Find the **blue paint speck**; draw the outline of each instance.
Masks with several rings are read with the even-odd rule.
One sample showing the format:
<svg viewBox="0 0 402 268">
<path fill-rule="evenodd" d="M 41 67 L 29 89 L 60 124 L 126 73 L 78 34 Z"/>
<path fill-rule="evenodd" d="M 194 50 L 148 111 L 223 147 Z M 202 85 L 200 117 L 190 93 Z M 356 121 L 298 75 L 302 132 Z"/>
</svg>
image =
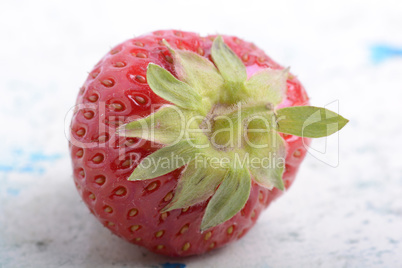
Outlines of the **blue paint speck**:
<svg viewBox="0 0 402 268">
<path fill-rule="evenodd" d="M 11 172 L 14 168 L 12 166 L 4 165 L 0 165 L 0 172 L 4 172 L 6 173 Z"/>
<path fill-rule="evenodd" d="M 20 190 L 18 189 L 12 188 L 8 188 L 7 191 L 8 194 L 14 196 L 18 196 L 20 192 Z"/>
<path fill-rule="evenodd" d="M 402 47 L 394 47 L 387 45 L 375 45 L 371 47 L 371 57 L 374 63 L 380 63 L 390 58 L 398 57 L 402 57 Z"/>
<path fill-rule="evenodd" d="M 161 267 L 164 268 L 185 268 L 186 266 L 185 264 L 179 263 L 164 263 L 166 264 L 161 264 Z"/>
<path fill-rule="evenodd" d="M 51 162 L 57 160 L 61 158 L 61 154 L 53 154 L 47 155 L 41 152 L 35 152 L 30 154 L 30 159 L 32 162 L 49 161 Z"/>
<path fill-rule="evenodd" d="M 62 154 L 55 153 L 53 154 L 47 154 L 43 152 L 39 151 L 33 152 L 27 152 L 21 149 L 17 148 L 12 150 L 10 154 L 7 154 L 12 156 L 11 158 L 2 160 L 3 163 L 0 163 L 0 172 L 5 173 L 27 173 L 44 174 L 46 170 L 46 163 L 51 163 L 57 160 L 62 158 Z"/>
</svg>

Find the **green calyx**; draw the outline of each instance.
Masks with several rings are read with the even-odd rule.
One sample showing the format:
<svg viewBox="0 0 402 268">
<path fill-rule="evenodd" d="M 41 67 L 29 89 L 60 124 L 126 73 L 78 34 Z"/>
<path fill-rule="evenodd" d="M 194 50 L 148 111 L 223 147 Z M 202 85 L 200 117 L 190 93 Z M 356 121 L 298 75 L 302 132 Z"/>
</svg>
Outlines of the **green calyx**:
<svg viewBox="0 0 402 268">
<path fill-rule="evenodd" d="M 200 227 L 203 231 L 229 220 L 243 208 L 249 197 L 252 180 L 260 185 L 269 189 L 277 188 L 284 191 L 282 176 L 284 171 L 286 152 L 286 143 L 278 132 L 305 137 L 322 137 L 330 135 L 341 129 L 348 121 L 339 115 L 323 108 L 308 106 L 274 109 L 286 96 L 288 69 L 282 70 L 263 69 L 247 79 L 246 67 L 233 51 L 224 42 L 220 35 L 214 40 L 211 50 L 213 62 L 190 51 L 172 49 L 164 40 L 174 60 L 176 77 L 161 67 L 152 63 L 148 65 L 147 76 L 148 84 L 155 93 L 172 104 L 161 107 L 154 113 L 145 118 L 134 121 L 120 127 L 117 133 L 130 137 L 136 137 L 152 141 L 165 146 L 141 160 L 128 180 L 145 180 L 158 177 L 180 168 L 184 167 L 172 200 L 161 212 L 188 207 L 206 201 L 210 198 Z"/>
</svg>

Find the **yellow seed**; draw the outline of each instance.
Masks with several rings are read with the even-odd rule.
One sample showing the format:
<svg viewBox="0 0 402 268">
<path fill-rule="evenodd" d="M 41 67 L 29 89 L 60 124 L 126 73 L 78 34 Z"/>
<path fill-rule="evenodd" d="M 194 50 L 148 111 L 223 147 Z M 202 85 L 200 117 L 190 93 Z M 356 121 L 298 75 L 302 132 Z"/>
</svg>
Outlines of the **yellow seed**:
<svg viewBox="0 0 402 268">
<path fill-rule="evenodd" d="M 180 231 L 180 234 L 183 234 L 188 231 L 189 227 L 189 225 L 187 224 L 183 226 Z"/>
<path fill-rule="evenodd" d="M 135 225 L 131 226 L 130 230 L 131 228 L 131 231 L 135 232 L 136 231 L 140 228 L 140 225 Z"/>
<path fill-rule="evenodd" d="M 161 230 L 155 233 L 155 237 L 159 238 L 163 236 L 164 232 L 165 231 Z"/>
<path fill-rule="evenodd" d="M 138 214 L 138 210 L 135 208 L 134 208 L 130 210 L 129 213 L 129 217 L 133 217 L 137 215 Z"/>
<path fill-rule="evenodd" d="M 140 240 L 141 242 L 141 238 L 139 237 L 134 239 L 136 240 L 135 241 L 139 242 Z"/>
<path fill-rule="evenodd" d="M 153 191 L 152 190 L 156 189 L 157 185 L 157 182 L 153 182 L 147 186 L 147 190 L 149 191 Z"/>
<path fill-rule="evenodd" d="M 240 238 L 244 235 L 245 231 L 246 230 L 242 230 L 238 236 L 238 238 Z"/>
<path fill-rule="evenodd" d="M 120 196 L 125 194 L 126 193 L 126 189 L 124 187 L 120 187 L 115 193 L 116 195 Z"/>
<path fill-rule="evenodd" d="M 107 213 L 111 213 L 113 210 L 110 206 L 106 206 L 108 207 L 105 207 L 104 211 Z"/>
<path fill-rule="evenodd" d="M 76 156 L 80 158 L 81 157 L 83 156 L 83 149 L 79 149 L 76 153 Z"/>
<path fill-rule="evenodd" d="M 174 193 L 170 192 L 164 197 L 164 201 L 166 201 L 166 202 L 171 200 L 173 198 L 173 194 Z"/>
<path fill-rule="evenodd" d="M 251 218 L 254 218 L 256 214 L 255 211 L 252 211 L 251 216 Z"/>
<path fill-rule="evenodd" d="M 95 200 L 95 196 L 92 192 L 89 196 L 90 199 Z"/>
<path fill-rule="evenodd" d="M 99 98 L 98 95 L 94 94 L 90 96 L 89 95 L 88 100 L 92 102 L 96 102 L 98 99 Z"/>
<path fill-rule="evenodd" d="M 130 159 L 125 160 L 122 164 L 122 167 L 126 168 L 131 166 L 132 162 L 132 160 Z"/>
<path fill-rule="evenodd" d="M 205 240 L 209 240 L 211 238 L 212 234 L 211 232 L 207 232 L 204 237 Z"/>
<path fill-rule="evenodd" d="M 187 208 L 183 208 L 182 211 L 183 213 L 187 211 L 188 211 L 189 207 L 185 207 Z"/>
<path fill-rule="evenodd" d="M 94 112 L 90 111 L 86 111 L 88 112 L 84 112 L 84 117 L 87 119 L 92 119 L 94 116 Z"/>
<path fill-rule="evenodd" d="M 211 249 L 215 247 L 216 243 L 214 242 L 210 244 L 209 247 Z"/>
<path fill-rule="evenodd" d="M 259 192 L 259 200 L 262 201 L 263 200 L 263 196 L 262 192 Z"/>
<path fill-rule="evenodd" d="M 227 230 L 227 232 L 228 234 L 232 234 L 233 232 L 233 226 L 230 226 Z"/>
<path fill-rule="evenodd" d="M 95 180 L 95 184 L 96 183 L 99 185 L 101 185 L 105 183 L 105 177 L 101 175 L 102 176 L 98 176 Z"/>
<path fill-rule="evenodd" d="M 108 222 L 109 227 L 110 226 L 113 226 L 116 225 L 112 222 Z"/>
<path fill-rule="evenodd" d="M 189 242 L 187 242 L 183 245 L 182 249 L 183 251 L 187 251 L 190 247 L 191 246 Z"/>
<path fill-rule="evenodd" d="M 302 154 L 300 149 L 297 149 L 293 154 L 293 156 L 297 158 L 301 156 L 301 154 Z"/>
<path fill-rule="evenodd" d="M 159 250 L 163 249 L 164 247 L 164 245 L 158 245 L 157 248 Z"/>
<path fill-rule="evenodd" d="M 104 156 L 100 154 L 99 154 L 94 157 L 92 159 L 93 162 L 99 164 L 97 163 L 101 163 L 104 159 Z"/>
<path fill-rule="evenodd" d="M 81 128 L 82 129 L 78 129 L 76 133 L 78 136 L 84 136 L 85 134 L 85 129 Z"/>
<path fill-rule="evenodd" d="M 168 216 L 168 212 L 163 212 L 165 213 L 162 213 L 160 217 L 163 222 Z"/>
</svg>

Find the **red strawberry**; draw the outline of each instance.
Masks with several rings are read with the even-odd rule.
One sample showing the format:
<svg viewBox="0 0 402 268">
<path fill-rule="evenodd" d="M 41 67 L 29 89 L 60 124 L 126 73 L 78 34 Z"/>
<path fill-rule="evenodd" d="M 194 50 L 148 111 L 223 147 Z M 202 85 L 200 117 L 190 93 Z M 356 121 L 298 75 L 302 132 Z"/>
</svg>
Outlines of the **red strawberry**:
<svg viewBox="0 0 402 268">
<path fill-rule="evenodd" d="M 289 188 L 305 155 L 309 137 L 319 137 L 331 134 L 344 126 L 348 120 L 325 109 L 308 106 L 308 97 L 300 82 L 253 44 L 234 37 L 226 36 L 222 38 L 214 36 L 202 37 L 194 33 L 170 30 L 156 32 L 129 40 L 115 47 L 94 67 L 80 91 L 77 101 L 77 108 L 72 120 L 70 146 L 76 186 L 84 201 L 94 215 L 116 235 L 158 253 L 175 256 L 184 256 L 198 254 L 220 247 L 241 237 L 254 225 L 262 210 L 283 192 L 278 189 Z M 283 160 L 282 166 L 276 163 L 270 166 L 235 166 L 237 156 L 252 156 L 256 159 Z M 233 136 L 223 130 L 230 124 L 223 117 L 242 123 L 234 127 L 238 130 Z M 162 161 L 170 155 L 181 157 L 184 163 L 174 164 L 171 158 L 164 167 Z M 222 166 L 212 167 L 213 157 L 220 159 L 230 159 Z M 330 123 L 338 123 L 339 127 L 328 134 L 325 126 Z M 188 128 L 181 128 L 180 111 L 187 123 L 195 118 Z M 188 134 L 193 145 L 183 138 L 176 140 L 178 133 Z M 262 134 L 251 131 L 265 126 L 270 130 Z M 305 119 L 319 117 L 308 125 L 303 125 Z M 255 115 L 266 118 L 268 123 L 259 122 Z M 196 166 L 198 159 L 209 166 Z M 264 149 L 255 148 L 264 144 L 270 145 Z M 206 149 L 197 147 L 206 144 L 210 146 Z M 144 123 L 152 133 L 144 131 Z M 320 119 L 327 112 L 326 121 Z M 195 134 L 194 129 L 204 131 Z M 252 144 L 245 144 L 246 138 Z"/>
</svg>

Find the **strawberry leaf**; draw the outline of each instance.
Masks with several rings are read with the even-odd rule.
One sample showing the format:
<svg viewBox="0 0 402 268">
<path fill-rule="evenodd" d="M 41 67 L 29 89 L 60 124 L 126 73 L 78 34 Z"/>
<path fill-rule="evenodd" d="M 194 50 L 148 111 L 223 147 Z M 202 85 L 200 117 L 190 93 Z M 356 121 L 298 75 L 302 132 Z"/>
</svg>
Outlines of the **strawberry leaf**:
<svg viewBox="0 0 402 268">
<path fill-rule="evenodd" d="M 133 181 L 136 180 L 145 180 L 155 178 L 164 175 L 181 167 L 185 165 L 193 159 L 194 159 L 196 154 L 199 151 L 187 142 L 189 141 L 182 141 L 180 142 L 160 149 L 148 156 L 144 158 L 134 170 L 129 179 Z"/>
<path fill-rule="evenodd" d="M 209 202 L 201 224 L 201 232 L 222 223 L 230 219 L 242 209 L 246 203 L 249 197 L 251 186 L 251 180 L 249 172 L 246 168 L 241 169 L 229 169 L 218 189 Z"/>
<path fill-rule="evenodd" d="M 256 182 L 266 188 L 271 189 L 274 187 L 284 191 L 284 184 L 282 178 L 285 163 L 286 153 L 286 148 L 285 141 L 276 131 L 272 130 L 265 135 L 258 135 L 259 141 L 253 140 L 253 145 L 248 148 L 251 157 L 249 169 Z M 264 145 L 266 147 L 255 149 L 256 146 Z"/>
<path fill-rule="evenodd" d="M 265 69 L 258 72 L 251 77 L 245 84 L 245 85 L 253 99 L 257 99 L 262 101 L 266 101 L 267 103 L 271 103 L 275 106 L 281 103 L 286 94 L 287 85 L 286 83 L 288 75 L 288 69 L 280 70 Z"/>
<path fill-rule="evenodd" d="M 214 41 L 211 50 L 211 54 L 214 62 L 218 68 L 220 73 L 226 81 L 234 83 L 244 83 L 247 79 L 247 75 L 246 68 L 240 58 L 225 44 L 223 39 L 221 36 L 217 36 Z"/>
<path fill-rule="evenodd" d="M 164 44 L 167 46 L 173 57 L 174 61 L 175 70 L 179 79 L 189 85 L 198 92 L 201 96 L 205 97 L 216 98 L 216 92 L 219 92 L 224 83 L 224 80 L 212 62 L 208 60 L 208 59 L 190 51 L 180 50 L 175 50 L 163 39 Z"/>
<path fill-rule="evenodd" d="M 167 105 L 162 107 L 156 112 L 148 116 L 148 117 L 133 121 L 118 128 L 117 132 L 121 135 L 128 137 L 136 137 L 163 144 L 172 144 L 184 139 L 186 131 L 186 125 L 187 119 L 194 115 L 190 112 L 185 110 L 181 110 L 177 107 L 172 105 Z"/>
<path fill-rule="evenodd" d="M 147 79 L 148 83 L 151 88 L 157 95 L 174 104 L 182 108 L 192 110 L 202 110 L 202 99 L 200 95 L 192 88 L 187 84 L 175 78 L 170 72 L 159 66 L 155 64 L 150 63 L 148 66 L 147 75 Z"/>
<path fill-rule="evenodd" d="M 203 163 L 199 163 L 198 160 L 193 160 L 188 164 L 186 168 L 181 175 L 173 200 L 163 209 L 163 212 L 172 210 L 180 208 L 188 207 L 207 200 L 211 196 L 212 196 L 220 182 L 221 182 L 225 174 L 225 169 L 213 169 L 209 166 L 203 166 Z"/>
<path fill-rule="evenodd" d="M 301 137 L 316 138 L 328 136 L 342 129 L 349 121 L 338 114 L 324 108 L 309 106 L 297 106 L 295 107 L 288 107 L 277 110 L 278 132 L 299 136 Z"/>
</svg>

